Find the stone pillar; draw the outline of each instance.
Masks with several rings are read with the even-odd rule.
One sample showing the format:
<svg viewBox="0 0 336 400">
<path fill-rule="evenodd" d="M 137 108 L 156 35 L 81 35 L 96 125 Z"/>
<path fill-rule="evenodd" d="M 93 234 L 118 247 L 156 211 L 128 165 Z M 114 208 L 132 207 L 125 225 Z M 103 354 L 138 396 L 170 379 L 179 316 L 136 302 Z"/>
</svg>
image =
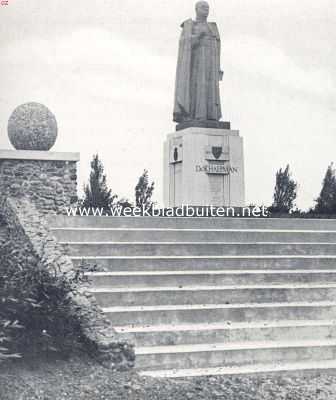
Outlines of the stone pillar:
<svg viewBox="0 0 336 400">
<path fill-rule="evenodd" d="M 79 160 L 79 153 L 65 153 L 45 151 L 27 150 L 0 150 L 0 196 L 12 195 L 11 196 L 23 195 L 31 200 L 39 211 L 44 214 L 65 214 L 66 208 L 77 202 L 77 163 Z"/>
<path fill-rule="evenodd" d="M 228 206 L 241 207 L 245 205 L 244 170 L 243 139 L 239 135 L 239 131 L 235 130 L 204 127 L 189 127 L 168 135 L 164 147 L 164 202 L 166 207 L 175 207 L 183 205 L 198 206 Z"/>
</svg>

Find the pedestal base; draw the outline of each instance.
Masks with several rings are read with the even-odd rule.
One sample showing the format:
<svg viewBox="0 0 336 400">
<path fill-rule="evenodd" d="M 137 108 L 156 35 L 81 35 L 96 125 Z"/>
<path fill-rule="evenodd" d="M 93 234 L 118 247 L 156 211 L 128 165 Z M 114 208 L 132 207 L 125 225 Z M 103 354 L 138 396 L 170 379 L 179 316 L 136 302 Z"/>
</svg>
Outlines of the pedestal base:
<svg viewBox="0 0 336 400">
<path fill-rule="evenodd" d="M 221 129 L 230 130 L 231 126 L 229 125 L 231 125 L 229 121 L 222 121 L 202 120 L 191 120 L 189 121 L 185 121 L 180 123 L 176 125 L 176 131 L 185 130 L 183 129 L 190 128 L 195 128 L 199 127 L 204 128 L 210 128 Z"/>
<path fill-rule="evenodd" d="M 0 195 L 3 196 L 9 195 L 13 196 L 24 195 L 32 201 L 40 212 L 45 214 L 54 213 L 61 214 L 66 212 L 66 207 L 70 206 L 77 201 L 77 163 L 79 160 L 79 153 L 59 153 L 44 151 L 6 150 L 0 150 Z"/>
<path fill-rule="evenodd" d="M 166 207 L 178 207 L 183 205 L 198 206 L 228 206 L 243 207 L 245 203 L 244 172 L 243 141 L 237 130 L 190 127 L 168 135 L 164 145 L 164 202 Z"/>
</svg>

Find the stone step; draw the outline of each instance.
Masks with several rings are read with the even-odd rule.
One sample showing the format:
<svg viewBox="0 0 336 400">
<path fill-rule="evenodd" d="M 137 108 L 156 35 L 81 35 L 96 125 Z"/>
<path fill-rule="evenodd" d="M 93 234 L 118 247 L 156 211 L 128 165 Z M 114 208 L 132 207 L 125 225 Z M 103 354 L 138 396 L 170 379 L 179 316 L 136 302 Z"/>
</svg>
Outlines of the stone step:
<svg viewBox="0 0 336 400">
<path fill-rule="evenodd" d="M 272 341 L 287 340 L 308 340 L 313 337 L 317 340 L 336 338 L 336 326 L 334 321 L 310 320 L 304 321 L 294 320 L 282 321 L 238 322 L 234 323 L 212 323 L 176 325 L 161 325 L 117 326 L 113 328 L 123 337 L 138 346 L 161 346 L 191 344 L 214 343 L 223 343 L 274 340 Z"/>
<path fill-rule="evenodd" d="M 336 269 L 328 270 L 318 269 L 314 269 L 261 270 L 192 270 L 178 271 L 174 270 L 166 271 L 132 271 L 102 272 L 92 272 L 86 273 L 91 283 L 94 288 L 109 287 L 135 287 L 172 286 L 201 285 L 205 286 L 228 285 L 266 284 L 305 283 L 324 283 L 322 282 L 336 283 Z"/>
<path fill-rule="evenodd" d="M 323 362 L 326 368 L 334 368 L 336 349 L 335 315 L 336 309 L 336 220 L 232 218 L 138 218 L 57 217 L 51 224 L 55 236 L 62 242 L 76 265 L 83 263 L 98 266 L 98 272 L 87 273 L 92 282 L 90 289 L 115 329 L 123 338 L 136 344 L 136 365 L 142 374 L 153 376 L 195 376 L 266 371 L 297 370 L 310 370 Z"/>
<path fill-rule="evenodd" d="M 191 228 L 208 228 L 212 229 L 216 228 L 229 229 L 289 229 L 328 230 L 336 230 L 336 219 L 274 218 L 228 218 L 224 217 L 206 218 L 187 218 L 179 217 L 175 218 L 171 217 L 167 218 L 155 217 L 73 217 L 60 216 L 50 218 L 50 227 L 55 228 L 57 227 L 82 228 L 98 227 L 103 228 L 109 227 L 120 228 L 172 228 L 176 229 Z"/>
<path fill-rule="evenodd" d="M 271 270 L 292 269 L 334 269 L 336 266 L 336 256 L 330 255 L 253 255 L 240 256 L 242 255 L 224 256 L 87 256 L 80 255 L 70 257 L 75 265 L 85 264 L 83 265 L 98 266 L 100 270 L 109 271 L 138 271 L 187 270 L 199 270 L 210 269 L 208 270 L 221 269 L 237 270 L 246 269 L 267 269 Z"/>
<path fill-rule="evenodd" d="M 237 243 L 215 242 L 180 242 L 176 243 L 168 242 L 147 243 L 143 242 L 61 242 L 65 247 L 69 255 L 74 256 L 159 256 L 168 255 L 166 256 L 200 255 L 206 256 L 219 255 L 321 255 L 336 255 L 336 243 L 290 243 L 280 242 L 268 243 L 264 242 L 254 243 Z"/>
<path fill-rule="evenodd" d="M 138 371 L 139 375 L 148 377 L 165 379 L 170 378 L 174 379 L 179 378 L 210 376 L 220 375 L 223 376 L 233 376 L 257 374 L 277 374 L 286 373 L 286 377 L 289 374 L 296 376 L 303 373 L 305 377 L 319 375 L 322 373 L 335 374 L 336 370 L 336 361 L 332 360 L 324 360 L 320 361 L 312 360 L 308 361 L 294 362 L 260 363 L 242 365 L 235 367 L 224 367 L 181 369 L 159 369 Z"/>
<path fill-rule="evenodd" d="M 244 322 L 291 320 L 302 320 L 315 319 L 333 320 L 336 312 L 336 303 L 324 301 L 318 302 L 313 302 L 254 303 L 240 304 L 203 304 L 181 305 L 139 306 L 133 306 L 105 307 L 103 310 L 114 326 L 128 325 L 131 323 L 135 325 L 151 325 L 174 324 L 227 322 Z"/>
<path fill-rule="evenodd" d="M 258 363 L 311 361 L 334 360 L 336 356 L 336 340 L 332 339 L 326 339 L 324 340 L 306 340 L 298 341 L 294 340 L 286 341 L 238 342 L 230 343 L 219 343 L 187 345 L 156 346 L 142 347 L 135 347 L 136 359 L 136 367 L 142 370 L 150 368 L 151 369 L 162 368 L 163 364 L 167 369 L 190 368 L 219 367 L 223 365 L 223 360 L 225 360 L 225 366 L 235 366 Z"/>
<path fill-rule="evenodd" d="M 279 303 L 286 302 L 333 301 L 336 297 L 336 284 L 287 284 L 285 285 L 271 285 L 257 286 L 253 285 L 237 286 L 200 286 L 168 287 L 157 287 L 137 288 L 133 287 L 127 288 L 91 288 L 90 292 L 94 294 L 99 304 L 103 307 L 107 307 L 115 305 L 124 306 L 184 305 L 191 304 L 218 304 L 222 303 L 226 304 L 253 303 L 271 303 L 275 300 Z"/>
<path fill-rule="evenodd" d="M 58 240 L 69 242 L 102 242 L 106 241 L 115 242 L 205 242 L 213 241 L 230 242 L 327 242 L 336 243 L 336 231 L 292 230 L 256 229 L 235 230 L 225 229 L 174 229 L 170 228 L 166 229 L 150 228 L 130 228 L 126 229 L 122 228 L 54 228 L 53 232 Z"/>
</svg>

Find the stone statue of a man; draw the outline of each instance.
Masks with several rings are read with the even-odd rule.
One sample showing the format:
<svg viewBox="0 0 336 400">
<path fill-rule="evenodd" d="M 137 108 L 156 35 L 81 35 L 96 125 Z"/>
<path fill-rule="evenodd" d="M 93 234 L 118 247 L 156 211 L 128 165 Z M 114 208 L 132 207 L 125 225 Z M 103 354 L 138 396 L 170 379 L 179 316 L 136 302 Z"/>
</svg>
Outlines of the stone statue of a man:
<svg viewBox="0 0 336 400">
<path fill-rule="evenodd" d="M 223 73 L 220 69 L 220 37 L 216 23 L 206 21 L 209 14 L 209 4 L 205 1 L 200 1 L 196 3 L 196 20 L 189 19 L 182 23 L 182 31 L 179 43 L 178 59 L 176 75 L 175 90 L 175 99 L 173 120 L 179 123 L 195 121 L 197 126 L 197 121 L 202 122 L 207 126 L 206 122 L 210 122 L 214 123 L 220 120 L 221 116 L 221 109 L 219 89 L 219 82 L 222 78 Z"/>
</svg>

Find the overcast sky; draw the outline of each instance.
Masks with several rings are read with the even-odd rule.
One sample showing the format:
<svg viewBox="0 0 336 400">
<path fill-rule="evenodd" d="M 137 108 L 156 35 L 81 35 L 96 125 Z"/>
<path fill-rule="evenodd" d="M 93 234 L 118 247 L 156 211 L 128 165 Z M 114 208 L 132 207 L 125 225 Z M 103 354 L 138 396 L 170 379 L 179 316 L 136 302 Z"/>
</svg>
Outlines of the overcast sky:
<svg viewBox="0 0 336 400">
<path fill-rule="evenodd" d="M 88 179 L 89 163 L 93 153 L 98 152 L 104 163 L 110 186 L 119 196 L 133 199 L 134 186 L 143 169 L 147 168 L 156 183 L 155 201 L 162 202 L 162 148 L 165 135 L 174 131 L 172 119 L 173 93 L 180 22 L 194 16 L 194 0 L 124 0 L 120 1 L 106 0 L 9 0 L 9 6 L 0 6 L 0 148 L 11 148 L 7 135 L 7 121 L 12 111 L 17 105 L 30 101 L 42 102 L 55 114 L 59 127 L 59 136 L 53 151 L 77 151 L 81 152 L 80 173 L 80 186 Z M 271 204 L 275 171 L 289 163 L 294 177 L 299 183 L 298 206 L 305 208 L 311 206 L 318 195 L 327 165 L 336 158 L 336 1 L 331 0 L 210 0 L 210 20 L 217 21 L 222 41 L 222 67 L 225 76 L 221 86 L 223 116 L 244 137 L 246 194 L 247 203 Z"/>
</svg>

